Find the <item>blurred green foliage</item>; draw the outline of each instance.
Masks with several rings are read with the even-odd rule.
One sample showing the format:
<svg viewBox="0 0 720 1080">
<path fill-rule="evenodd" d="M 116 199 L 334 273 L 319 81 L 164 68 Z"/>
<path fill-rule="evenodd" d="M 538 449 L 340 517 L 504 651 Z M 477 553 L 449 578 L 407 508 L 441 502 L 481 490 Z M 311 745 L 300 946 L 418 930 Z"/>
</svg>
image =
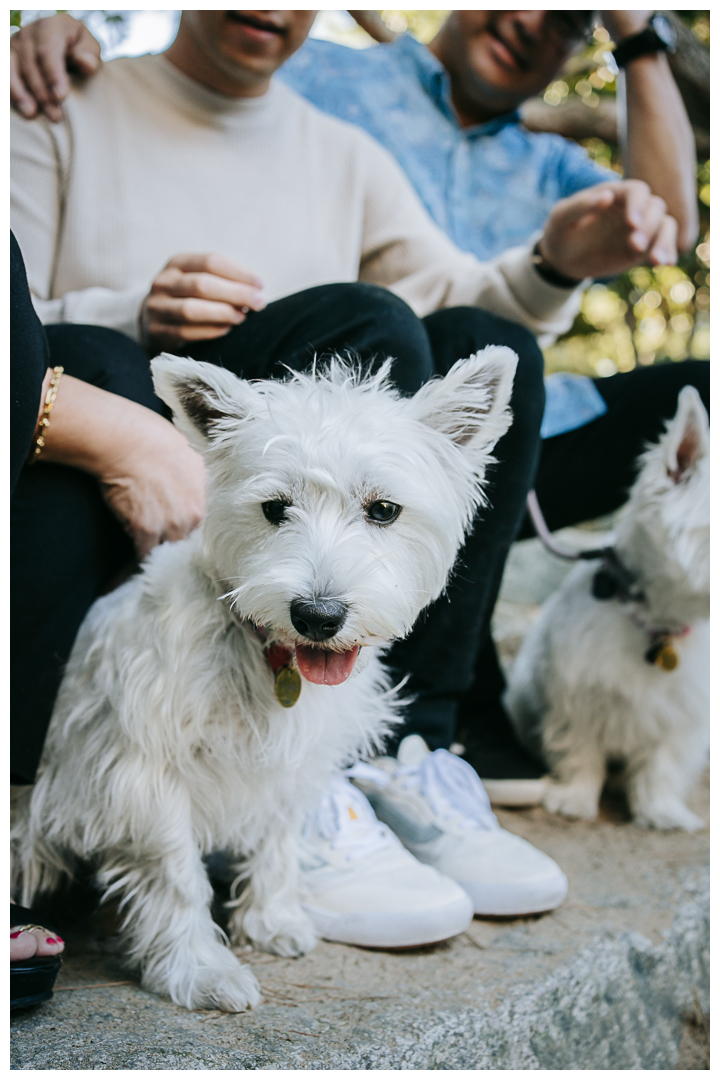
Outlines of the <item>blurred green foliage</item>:
<svg viewBox="0 0 720 1080">
<path fill-rule="evenodd" d="M 605 376 L 642 365 L 693 358 L 709 358 L 709 317 L 710 297 L 709 248 L 710 160 L 702 160 L 697 165 L 700 233 L 694 250 L 681 258 L 677 267 L 635 268 L 611 283 L 593 285 L 584 296 L 581 310 L 571 330 L 545 352 L 548 371 L 568 370 L 586 374 Z M 592 43 L 572 60 L 562 78 L 551 84 L 543 96 L 546 103 L 557 106 L 574 94 L 580 96 L 589 107 L 597 107 L 602 96 L 615 96 L 616 81 L 605 60 L 610 35 L 602 28 L 597 28 Z M 595 137 L 582 141 L 589 154 L 601 164 L 620 172 L 618 148 Z M 703 43 L 710 44 L 709 11 L 677 12 Z"/>
</svg>

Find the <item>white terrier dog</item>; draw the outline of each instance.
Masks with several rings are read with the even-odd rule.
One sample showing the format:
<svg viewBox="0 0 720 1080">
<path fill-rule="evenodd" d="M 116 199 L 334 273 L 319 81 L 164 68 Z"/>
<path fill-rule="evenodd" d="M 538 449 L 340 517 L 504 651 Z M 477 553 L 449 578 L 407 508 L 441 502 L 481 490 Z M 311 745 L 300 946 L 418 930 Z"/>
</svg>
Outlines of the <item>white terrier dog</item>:
<svg viewBox="0 0 720 1080">
<path fill-rule="evenodd" d="M 706 762 L 709 740 L 709 473 L 707 413 L 695 388 L 685 387 L 679 395 L 677 412 L 662 438 L 640 458 L 641 470 L 620 519 L 614 560 L 598 570 L 598 563 L 579 564 L 545 606 L 525 640 L 512 671 L 506 701 L 519 735 L 528 747 L 548 760 L 557 782 L 550 786 L 543 802 L 549 810 L 578 818 L 595 818 L 608 762 L 622 762 L 631 812 L 638 825 L 695 830 L 704 823 L 684 805 L 684 796 Z"/>
<path fill-rule="evenodd" d="M 306 813 L 316 805 L 336 768 L 376 749 L 399 713 L 376 647 L 408 633 L 421 610 L 442 592 L 468 525 L 483 502 L 482 483 L 493 447 L 512 422 L 508 406 L 517 356 L 507 348 L 491 347 L 456 366 L 406 399 L 389 386 L 390 361 L 368 378 L 337 358 L 324 371 L 293 375 L 287 382 L 248 383 L 213 365 L 163 355 L 152 363 L 157 393 L 171 406 L 177 425 L 204 454 L 208 473 L 207 514 L 201 531 L 181 542 L 159 546 L 136 577 L 95 603 L 81 628 L 59 693 L 36 785 L 20 802 L 13 840 L 24 902 L 55 886 L 78 858 L 93 860 L 105 897 L 117 896 L 125 913 L 122 933 L 127 954 L 141 968 L 144 985 L 185 1006 L 239 1011 L 260 1001 L 257 981 L 224 944 L 210 914 L 211 891 L 201 856 L 218 848 L 235 851 L 246 887 L 230 919 L 230 937 L 285 956 L 300 955 L 315 945 L 314 928 L 299 898 L 298 839 Z"/>
</svg>

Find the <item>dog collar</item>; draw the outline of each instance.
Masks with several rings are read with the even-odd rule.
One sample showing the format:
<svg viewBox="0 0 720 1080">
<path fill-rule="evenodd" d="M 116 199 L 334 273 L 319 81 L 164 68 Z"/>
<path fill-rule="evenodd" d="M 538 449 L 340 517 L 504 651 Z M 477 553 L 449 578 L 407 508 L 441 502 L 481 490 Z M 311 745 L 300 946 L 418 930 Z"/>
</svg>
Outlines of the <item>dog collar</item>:
<svg viewBox="0 0 720 1080">
<path fill-rule="evenodd" d="M 630 612 L 631 620 L 649 635 L 650 643 L 644 655 L 645 661 L 669 673 L 678 667 L 680 660 L 672 640 L 688 636 L 692 628 L 685 623 L 678 629 L 652 627 L 647 625 L 638 612 Z"/>
<path fill-rule="evenodd" d="M 295 659 L 294 649 L 290 647 L 277 642 L 266 644 L 268 635 L 264 627 L 248 622 L 258 638 L 264 645 L 265 656 L 273 675 L 275 698 L 282 707 L 291 708 L 297 703 L 302 689 L 302 678 L 294 663 Z"/>
<path fill-rule="evenodd" d="M 292 708 L 298 701 L 302 688 L 302 678 L 295 665 L 295 654 L 292 648 L 277 642 L 267 644 L 268 634 L 266 628 L 249 620 L 239 620 L 225 597 L 233 590 L 228 583 L 223 583 L 226 588 L 226 594 L 220 598 L 224 600 L 233 618 L 239 625 L 250 628 L 264 647 L 264 654 L 273 676 L 275 699 L 284 708 Z"/>
<path fill-rule="evenodd" d="M 593 576 L 591 589 L 593 597 L 601 601 L 615 599 L 622 604 L 641 604 L 647 602 L 644 592 L 636 586 L 636 576 L 622 562 L 617 552 L 613 546 L 576 552 L 567 551 L 556 543 L 547 526 L 534 489 L 527 495 L 527 508 L 537 533 L 544 546 L 558 557 L 572 561 L 602 559 L 601 565 Z M 632 620 L 649 635 L 650 643 L 644 654 L 645 661 L 665 671 L 675 670 L 679 664 L 679 657 L 672 639 L 687 636 L 692 628 L 684 624 L 680 629 L 674 630 L 667 627 L 659 628 L 648 626 L 636 610 L 630 609 L 629 614 Z"/>
</svg>

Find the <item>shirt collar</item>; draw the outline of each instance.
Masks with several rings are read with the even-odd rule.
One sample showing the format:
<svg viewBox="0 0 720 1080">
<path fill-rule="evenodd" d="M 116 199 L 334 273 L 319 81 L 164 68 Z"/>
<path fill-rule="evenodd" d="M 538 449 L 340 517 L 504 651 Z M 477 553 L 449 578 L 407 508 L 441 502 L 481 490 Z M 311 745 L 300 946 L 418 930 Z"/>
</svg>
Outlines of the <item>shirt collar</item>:
<svg viewBox="0 0 720 1080">
<path fill-rule="evenodd" d="M 391 47 L 409 59 L 414 68 L 421 86 L 436 106 L 466 137 L 475 137 L 495 134 L 508 125 L 521 123 L 519 111 L 514 110 L 485 123 L 474 125 L 468 128 L 461 128 L 452 102 L 450 79 L 444 67 L 428 48 L 406 33 L 396 39 Z"/>
<path fill-rule="evenodd" d="M 282 112 L 289 89 L 277 80 L 273 79 L 267 92 L 261 96 L 249 98 L 237 98 L 222 94 L 203 85 L 185 74 L 162 54 L 149 54 L 131 60 L 135 70 L 140 70 L 172 104 L 174 108 L 183 108 L 202 122 L 229 129 L 236 128 L 263 127 L 276 121 Z"/>
</svg>

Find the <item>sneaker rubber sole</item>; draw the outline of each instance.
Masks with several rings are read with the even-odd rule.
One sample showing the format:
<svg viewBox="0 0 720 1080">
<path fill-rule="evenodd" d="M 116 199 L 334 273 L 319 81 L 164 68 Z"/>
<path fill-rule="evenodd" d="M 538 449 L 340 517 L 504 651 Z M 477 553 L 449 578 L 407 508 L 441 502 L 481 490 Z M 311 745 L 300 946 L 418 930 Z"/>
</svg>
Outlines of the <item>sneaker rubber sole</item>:
<svg viewBox="0 0 720 1080">
<path fill-rule="evenodd" d="M 560 870 L 555 876 L 532 883 L 524 882 L 517 885 L 510 883 L 495 884 L 472 882 L 458 882 L 473 900 L 476 915 L 494 917 L 523 916 L 536 914 L 552 910 L 561 905 L 567 895 L 568 883 L 566 876 Z"/>
<path fill-rule="evenodd" d="M 473 919 L 473 901 L 467 895 L 438 907 L 416 912 L 363 912 L 337 913 L 309 904 L 304 905 L 305 909 L 312 918 L 319 936 L 329 941 L 371 948 L 386 949 L 419 947 L 446 940 L 466 931 Z"/>
<path fill-rule="evenodd" d="M 510 779 L 502 780 L 481 778 L 491 804 L 498 807 L 516 808 L 533 806 L 541 804 L 547 789 L 549 778 L 545 776 L 537 779 Z"/>
</svg>

